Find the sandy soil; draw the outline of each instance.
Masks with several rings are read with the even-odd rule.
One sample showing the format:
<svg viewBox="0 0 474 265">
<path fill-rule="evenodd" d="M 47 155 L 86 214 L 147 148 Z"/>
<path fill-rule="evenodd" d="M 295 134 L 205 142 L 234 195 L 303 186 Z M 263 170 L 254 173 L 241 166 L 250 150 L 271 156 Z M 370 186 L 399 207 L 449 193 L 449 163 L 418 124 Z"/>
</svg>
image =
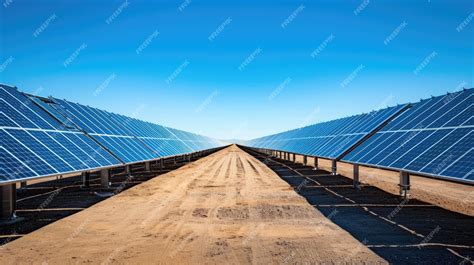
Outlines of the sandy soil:
<svg viewBox="0 0 474 265">
<path fill-rule="evenodd" d="M 453 211 L 472 216 L 474 216 L 474 186 L 473 186 L 418 176 L 411 176 L 411 190 L 410 192 L 411 198 L 418 199 L 441 207 Z M 361 166 L 360 169 L 360 182 L 368 184 L 377 187 L 387 192 L 394 194 L 399 194 L 399 173 L 397 172 Z M 338 162 L 338 173 L 352 179 L 353 173 L 353 166 L 346 163 Z M 331 169 L 331 160 L 319 159 L 319 168 L 330 171 Z M 296 161 L 302 163 L 304 157 L 296 155 Z M 314 159 L 308 157 L 308 165 L 313 165 Z"/>
<path fill-rule="evenodd" d="M 0 264 L 36 263 L 61 264 L 69 263 L 136 264 L 293 264 L 316 264 L 387 263 L 346 232 L 331 222 L 294 192 L 292 188 L 265 165 L 236 147 L 232 146 L 203 159 L 137 186 L 79 213 L 54 223 L 0 248 Z"/>
</svg>

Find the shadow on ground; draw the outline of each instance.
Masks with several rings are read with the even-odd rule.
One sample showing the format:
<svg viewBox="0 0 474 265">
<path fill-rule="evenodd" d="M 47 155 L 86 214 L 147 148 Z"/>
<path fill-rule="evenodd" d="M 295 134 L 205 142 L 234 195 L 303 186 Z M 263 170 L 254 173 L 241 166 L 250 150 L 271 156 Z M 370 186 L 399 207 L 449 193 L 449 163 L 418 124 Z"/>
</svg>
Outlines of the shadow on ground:
<svg viewBox="0 0 474 265">
<path fill-rule="evenodd" d="M 376 187 L 364 185 L 359 189 L 352 188 L 352 180 L 341 175 L 330 175 L 328 171 L 314 170 L 310 167 L 275 158 L 268 159 L 266 155 L 247 149 L 243 149 L 266 164 L 310 203 L 333 222 L 351 234 L 377 254 L 392 264 L 470 264 L 474 256 L 474 218 L 469 216 L 450 211 L 415 199 L 405 200 L 395 195 L 386 192 Z"/>
</svg>

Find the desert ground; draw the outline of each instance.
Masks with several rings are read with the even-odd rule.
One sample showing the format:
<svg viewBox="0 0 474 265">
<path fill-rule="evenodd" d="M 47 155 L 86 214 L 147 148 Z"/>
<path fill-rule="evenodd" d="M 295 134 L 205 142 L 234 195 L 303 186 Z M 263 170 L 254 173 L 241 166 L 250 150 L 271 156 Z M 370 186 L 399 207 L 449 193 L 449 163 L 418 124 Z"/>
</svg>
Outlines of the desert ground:
<svg viewBox="0 0 474 265">
<path fill-rule="evenodd" d="M 474 186 L 437 179 L 413 175 L 411 177 L 411 186 L 410 195 L 412 199 L 418 199 L 439 206 L 448 210 L 465 214 L 470 216 L 474 216 Z M 362 166 L 360 168 L 360 182 L 377 187 L 391 194 L 399 194 L 399 174 L 398 172 Z M 343 175 L 351 179 L 353 175 L 353 165 L 342 162 L 337 162 L 337 169 L 338 173 Z M 330 171 L 331 169 L 331 160 L 319 159 L 319 168 Z M 296 162 L 303 163 L 303 156 L 297 154 L 295 157 Z M 313 159 L 308 158 L 308 164 L 314 163 Z"/>
<path fill-rule="evenodd" d="M 262 162 L 233 145 L 204 158 L 134 187 L 78 213 L 51 224 L 0 247 L 0 264 L 98 264 L 308 264 L 381 264 L 388 263 L 347 232 L 332 222 L 303 198 L 288 184 Z"/>
</svg>

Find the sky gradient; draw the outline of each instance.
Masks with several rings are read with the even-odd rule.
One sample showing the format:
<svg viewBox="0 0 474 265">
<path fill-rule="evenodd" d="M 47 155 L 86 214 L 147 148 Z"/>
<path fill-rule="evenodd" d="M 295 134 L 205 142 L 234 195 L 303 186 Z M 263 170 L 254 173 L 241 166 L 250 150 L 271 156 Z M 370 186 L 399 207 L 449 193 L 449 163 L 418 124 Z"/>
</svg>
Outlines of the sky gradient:
<svg viewBox="0 0 474 265">
<path fill-rule="evenodd" d="M 473 87 L 474 69 L 474 1 L 444 0 L 406 1 L 204 1 L 200 0 L 168 1 L 41 1 L 2 0 L 0 7 L 0 83 L 17 86 L 20 90 L 44 96 L 50 95 L 172 127 L 223 139 L 250 139 L 319 122 L 356 114 L 458 90 L 464 87 Z"/>
</svg>

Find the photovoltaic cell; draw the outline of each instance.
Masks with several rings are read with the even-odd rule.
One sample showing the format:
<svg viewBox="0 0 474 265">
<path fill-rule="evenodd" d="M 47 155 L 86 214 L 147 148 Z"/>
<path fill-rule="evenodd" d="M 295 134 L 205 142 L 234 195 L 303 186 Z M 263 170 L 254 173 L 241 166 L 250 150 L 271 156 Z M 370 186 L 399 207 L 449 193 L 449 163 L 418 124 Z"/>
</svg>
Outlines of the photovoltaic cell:
<svg viewBox="0 0 474 265">
<path fill-rule="evenodd" d="M 473 134 L 474 122 L 473 89 L 467 89 L 462 91 L 428 99 L 410 105 L 410 107 L 400 106 L 389 108 L 368 114 L 359 115 L 317 124 L 302 128 L 247 141 L 246 144 L 252 147 L 278 150 L 344 161 L 348 162 L 397 170 L 403 170 L 411 173 L 451 179 L 456 181 L 473 182 L 474 178 L 474 138 Z"/>
<path fill-rule="evenodd" d="M 83 130 L 100 142 L 107 148 L 119 156 L 121 160 L 127 163 L 132 162 L 148 160 L 163 157 L 187 153 L 213 148 L 221 144 L 209 138 L 179 130 L 165 127 L 133 118 L 109 112 L 60 99 L 52 99 L 55 103 L 54 108 L 59 109 L 58 112 L 63 113 L 80 129 Z"/>
<path fill-rule="evenodd" d="M 406 105 L 402 105 L 394 107 L 388 108 L 373 112 L 321 123 L 290 131 L 264 137 L 249 141 L 248 144 L 253 147 L 279 150 L 333 159 L 337 158 L 381 125 L 386 121 L 405 109 Z"/>
<path fill-rule="evenodd" d="M 372 137 L 343 158 L 343 161 L 399 170 L 405 170 L 409 172 L 446 178 L 459 181 L 473 181 L 474 157 L 473 153 L 474 143 L 473 132 L 474 128 L 473 121 L 473 88 L 462 91 L 420 101 L 389 123 Z"/>
<path fill-rule="evenodd" d="M 20 92 L 16 88 L 0 85 L 1 104 L 0 121 L 0 134 L 2 159 L 0 181 L 9 181 L 26 179 L 66 173 L 120 164 L 120 162 L 111 155 L 103 150 L 94 142 L 90 142 L 99 153 L 108 158 L 100 162 L 88 163 L 84 162 L 84 156 L 94 155 L 94 151 L 83 151 L 84 145 L 76 146 L 69 140 L 60 135 L 64 133 L 72 135 L 76 134 L 87 137 L 77 131 L 72 131 L 46 112 L 29 97 Z"/>
</svg>

